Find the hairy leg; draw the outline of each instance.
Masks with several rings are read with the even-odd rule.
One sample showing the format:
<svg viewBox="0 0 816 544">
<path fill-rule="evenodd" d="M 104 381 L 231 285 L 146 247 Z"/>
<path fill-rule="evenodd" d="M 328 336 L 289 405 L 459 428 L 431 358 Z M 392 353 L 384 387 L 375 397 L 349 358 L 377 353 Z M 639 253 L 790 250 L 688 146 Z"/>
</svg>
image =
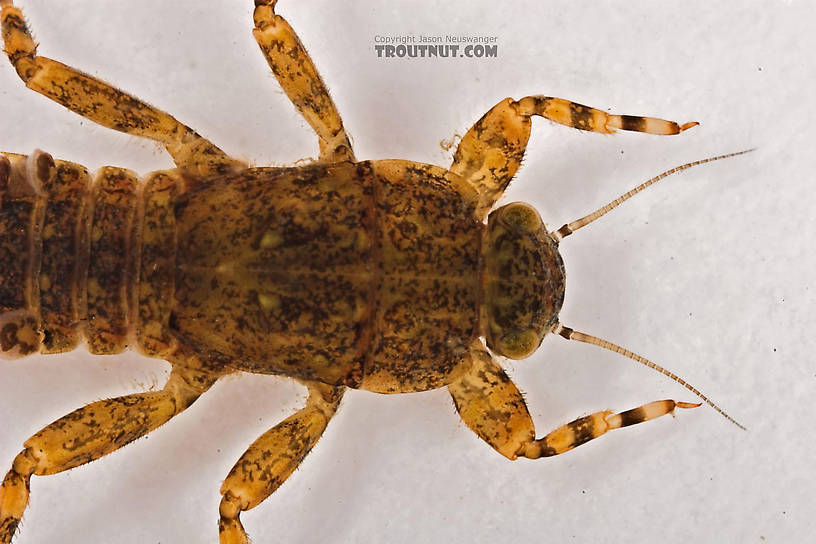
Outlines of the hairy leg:
<svg viewBox="0 0 816 544">
<path fill-rule="evenodd" d="M 349 139 L 337 109 L 311 58 L 295 32 L 285 19 L 273 12 L 277 0 L 257 0 L 254 15 L 255 27 L 253 33 L 269 65 L 284 91 L 304 118 L 314 130 L 319 139 L 321 161 L 328 162 L 351 161 L 355 160 Z"/>
<path fill-rule="evenodd" d="M 213 144 L 168 114 L 94 77 L 49 58 L 36 55 L 37 45 L 25 23 L 21 10 L 13 6 L 11 0 L 0 0 L 2 8 L 2 33 L 6 54 L 26 86 L 90 120 L 108 128 L 136 136 L 147 138 L 163 144 L 178 166 L 195 176 L 205 177 L 220 173 L 226 173 L 245 165 L 228 156 Z"/>
<path fill-rule="evenodd" d="M 26 441 L 23 450 L 14 460 L 11 468 L 0 486 L 0 544 L 9 544 L 29 500 L 31 476 L 55 474 L 95 460 L 147 434 L 187 408 L 214 383 L 217 377 L 175 367 L 163 390 L 134 394 L 98 401 L 78 409 L 48 425 Z"/>
<path fill-rule="evenodd" d="M 698 123 L 687 123 L 681 126 L 674 122 L 648 117 L 608 114 L 604 111 L 559 98 L 539 96 L 529 96 L 516 101 L 510 98 L 504 99 L 485 114 L 468 132 L 459 144 L 450 170 L 467 179 L 481 195 L 479 210 L 484 217 L 502 194 L 519 168 L 530 136 L 531 117 L 540 116 L 557 123 L 582 130 L 609 134 L 617 129 L 663 135 L 677 134 Z"/>
<path fill-rule="evenodd" d="M 673 412 L 676 407 L 689 408 L 699 405 L 665 400 L 657 401 L 617 414 L 610 411 L 602 411 L 575 420 L 555 429 L 542 438 L 535 439 L 535 428 L 522 395 L 498 364 L 485 351 L 474 351 L 472 355 L 472 368 L 457 381 L 448 386 L 458 412 L 466 424 L 481 438 L 502 455 L 512 460 L 518 457 L 538 458 L 561 454 L 600 436 L 611 430 L 647 421 Z"/>
<path fill-rule="evenodd" d="M 222 500 L 220 506 L 219 534 L 221 544 L 248 544 L 249 540 L 239 518 L 241 512 L 256 507 L 276 490 L 295 470 L 318 441 L 339 405 L 344 389 L 317 383 L 307 383 L 309 394 L 306 406 L 258 438 L 242 456 L 230 472 L 221 488 Z"/>
</svg>

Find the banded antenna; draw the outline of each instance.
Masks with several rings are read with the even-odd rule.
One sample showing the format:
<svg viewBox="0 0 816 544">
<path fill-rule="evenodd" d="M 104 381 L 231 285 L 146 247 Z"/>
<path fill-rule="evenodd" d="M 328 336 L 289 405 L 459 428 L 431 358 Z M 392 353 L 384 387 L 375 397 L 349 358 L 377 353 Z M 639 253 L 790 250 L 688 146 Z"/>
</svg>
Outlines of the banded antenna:
<svg viewBox="0 0 816 544">
<path fill-rule="evenodd" d="M 730 416 L 696 388 L 672 372 L 624 348 L 606 340 L 583 333 L 557 323 L 554 328 L 553 332 L 567 339 L 594 345 L 622 355 L 661 373 L 683 386 L 710 406 L 732 423 L 743 430 L 748 430 Z M 557 230 L 549 233 L 557 244 L 567 236 L 598 219 L 633 196 L 668 176 L 699 165 L 745 154 L 756 150 L 753 148 L 746 150 L 717 156 L 690 162 L 666 171 L 650 179 L 612 201 L 604 206 L 581 218 L 566 224 Z"/>
</svg>

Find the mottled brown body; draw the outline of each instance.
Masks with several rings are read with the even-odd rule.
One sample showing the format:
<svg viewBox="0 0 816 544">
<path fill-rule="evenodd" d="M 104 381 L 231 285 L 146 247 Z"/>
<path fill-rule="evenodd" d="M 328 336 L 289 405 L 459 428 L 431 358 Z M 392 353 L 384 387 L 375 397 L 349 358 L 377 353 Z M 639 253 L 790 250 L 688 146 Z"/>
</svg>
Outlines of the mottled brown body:
<svg viewBox="0 0 816 544">
<path fill-rule="evenodd" d="M 239 514 L 259 504 L 291 475 L 322 435 L 349 387 L 384 393 L 401 393 L 447 387 L 461 419 L 482 439 L 507 459 L 558 455 L 612 430 L 694 406 L 669 400 L 653 402 L 619 414 L 604 410 L 575 420 L 538 439 L 523 396 L 493 356 L 526 358 L 550 332 L 582 341 L 592 339 L 557 322 L 565 292 L 565 271 L 557 246 L 563 237 L 592 219 L 572 223 L 551 234 L 531 205 L 515 203 L 493 208 L 521 165 L 534 115 L 588 132 L 611 133 L 616 129 L 675 135 L 692 126 L 654 118 L 614 115 L 560 98 L 537 96 L 501 100 L 463 136 L 449 169 L 399 160 L 357 161 L 339 114 L 307 52 L 289 24 L 274 12 L 274 0 L 255 0 L 253 34 L 281 86 L 318 137 L 320 156 L 312 165 L 288 168 L 248 168 L 172 116 L 88 74 L 39 55 L 21 12 L 8 0 L 0 0 L 4 50 L 25 86 L 104 126 L 163 144 L 178 168 L 141 177 L 121 168 L 105 167 L 91 177 L 85 168 L 38 151 L 28 156 L 0 152 L 0 356 L 20 357 L 36 352 L 59 353 L 84 344 L 92 354 L 117 354 L 129 346 L 172 363 L 173 370 L 163 389 L 94 402 L 51 423 L 28 439 L 0 486 L 0 544 L 10 544 L 28 502 L 31 476 L 53 474 L 95 460 L 152 431 L 186 409 L 224 375 L 239 371 L 282 375 L 299 380 L 310 392 L 305 407 L 261 436 L 245 452 L 222 484 L 218 534 L 222 544 L 248 543 Z"/>
<path fill-rule="evenodd" d="M 278 373 L 309 380 L 386 392 L 421 390 L 444 385 L 478 334 L 478 299 L 483 225 L 473 217 L 475 194 L 457 177 L 438 167 L 400 161 L 378 161 L 280 169 L 258 168 L 208 182 L 180 197 L 176 206 L 178 246 L 173 334 L 204 357 L 222 361 L 232 369 L 264 373 Z"/>
<path fill-rule="evenodd" d="M 177 172 L 153 173 L 141 184 L 131 172 L 107 167 L 92 179 L 82 167 L 37 153 L 32 159 L 44 163 L 54 183 L 34 194 L 38 173 L 26 170 L 26 156 L 10 156 L 31 192 L 6 196 L 0 219 L 9 225 L 0 231 L 9 260 L 21 268 L 7 270 L 2 312 L 24 310 L 35 316 L 39 306 L 41 343 L 24 347 L 21 356 L 35 350 L 48 354 L 75 348 L 83 332 L 91 353 L 115 354 L 131 343 L 146 355 L 167 356 L 180 349 L 198 354 L 212 370 L 268 373 L 389 393 L 432 389 L 446 384 L 479 334 L 479 309 L 483 224 L 474 217 L 476 194 L 461 178 L 438 167 L 404 161 L 384 161 L 287 168 L 255 168 L 196 182 L 189 191 Z M 4 337 L 14 341 L 10 322 Z"/>
</svg>

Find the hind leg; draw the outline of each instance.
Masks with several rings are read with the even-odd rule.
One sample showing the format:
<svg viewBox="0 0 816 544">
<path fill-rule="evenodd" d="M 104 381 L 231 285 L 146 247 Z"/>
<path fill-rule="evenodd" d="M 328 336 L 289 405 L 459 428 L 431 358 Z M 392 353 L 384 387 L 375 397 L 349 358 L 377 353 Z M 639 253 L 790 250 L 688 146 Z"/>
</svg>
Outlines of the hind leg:
<svg viewBox="0 0 816 544">
<path fill-rule="evenodd" d="M 218 377 L 175 367 L 162 391 L 146 392 L 98 401 L 78 409 L 48 425 L 26 441 L 23 450 L 14 460 L 11 468 L 0 486 L 0 544 L 9 544 L 28 503 L 31 476 L 55 474 L 95 460 L 147 434 L 187 408 L 214 383 Z"/>
<path fill-rule="evenodd" d="M 2 33 L 6 54 L 26 86 L 90 120 L 108 128 L 136 136 L 147 138 L 163 144 L 178 166 L 195 175 L 204 177 L 218 173 L 226 173 L 243 164 L 227 156 L 224 152 L 170 115 L 94 77 L 46 57 L 37 55 L 35 42 L 25 23 L 21 10 L 13 6 L 12 0 L 0 0 L 2 8 Z"/>
</svg>

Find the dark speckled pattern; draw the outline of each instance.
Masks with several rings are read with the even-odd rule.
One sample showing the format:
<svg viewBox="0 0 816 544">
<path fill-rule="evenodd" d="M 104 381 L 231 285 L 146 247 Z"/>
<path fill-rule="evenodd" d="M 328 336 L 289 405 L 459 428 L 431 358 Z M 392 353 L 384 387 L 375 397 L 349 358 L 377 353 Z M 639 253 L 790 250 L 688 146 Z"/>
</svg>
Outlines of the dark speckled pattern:
<svg viewBox="0 0 816 544">
<path fill-rule="evenodd" d="M 252 372 L 273 373 L 385 392 L 426 389 L 443 385 L 447 374 L 462 361 L 467 346 L 477 333 L 479 259 L 482 225 L 472 218 L 475 198 L 469 201 L 461 194 L 472 195 L 459 178 L 440 168 L 401 161 L 384 161 L 372 163 L 317 165 L 295 169 L 251 169 L 232 177 L 207 183 L 183 196 L 177 204 L 178 248 L 175 309 L 171 325 L 180 341 L 208 357 L 223 361 L 231 367 Z"/>
<path fill-rule="evenodd" d="M 565 289 L 565 270 L 557 245 L 546 230 L 536 211 L 527 204 L 513 203 L 493 211 L 489 216 L 486 254 L 485 289 L 485 302 L 488 318 L 485 330 L 488 347 L 500 354 L 515 359 L 526 357 L 539 346 L 540 342 L 556 323 L 564 299 Z"/>
<path fill-rule="evenodd" d="M 170 115 L 101 80 L 41 55 L 21 11 L 8 0 L 1 0 L 3 49 L 26 87 L 103 126 L 160 143 L 173 158 L 177 169 L 151 173 L 143 178 L 118 168 L 104 167 L 91 182 L 85 169 L 38 151 L 29 156 L 0 154 L 0 357 L 59 352 L 75 347 L 83 334 L 93 353 L 117 353 L 129 345 L 172 363 L 173 370 L 163 389 L 93 402 L 49 424 L 27 441 L 0 485 L 0 543 L 9 544 L 28 504 L 31 476 L 57 473 L 99 458 L 144 435 L 186 409 L 218 379 L 234 371 L 280 374 L 300 380 L 310 391 L 305 407 L 261 436 L 238 461 L 221 488 L 219 531 L 221 544 L 247 544 L 239 514 L 259 504 L 296 470 L 334 416 L 347 386 L 392 394 L 447 386 L 464 422 L 497 451 L 509 459 L 558 455 L 616 428 L 658 417 L 695 404 L 658 401 L 620 414 L 604 411 L 567 423 L 538 440 L 523 396 L 484 345 L 483 336 L 494 354 L 520 359 L 530 354 L 556 323 L 564 294 L 564 269 L 556 244 L 531 206 L 514 203 L 489 213 L 522 164 L 533 115 L 582 130 L 607 133 L 620 129 L 674 135 L 693 126 L 654 118 L 615 115 L 559 98 L 536 96 L 502 100 L 478 121 L 461 140 L 449 169 L 399 160 L 357 163 L 338 111 L 310 56 L 290 25 L 274 11 L 276 0 L 255 0 L 253 34 L 283 91 L 315 132 L 320 146 L 319 162 L 295 168 L 248 168 Z"/>
</svg>

